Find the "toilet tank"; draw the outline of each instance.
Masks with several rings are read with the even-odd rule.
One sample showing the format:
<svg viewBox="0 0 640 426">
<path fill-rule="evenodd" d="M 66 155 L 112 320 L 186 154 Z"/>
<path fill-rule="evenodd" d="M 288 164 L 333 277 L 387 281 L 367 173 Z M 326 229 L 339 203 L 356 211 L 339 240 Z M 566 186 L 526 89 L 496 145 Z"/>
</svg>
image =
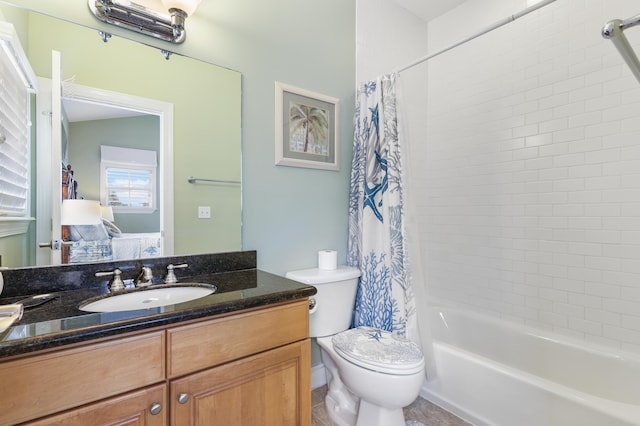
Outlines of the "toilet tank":
<svg viewBox="0 0 640 426">
<path fill-rule="evenodd" d="M 316 303 L 310 309 L 309 328 L 311 337 L 320 337 L 335 334 L 350 328 L 360 270 L 356 268 L 347 266 L 340 266 L 334 270 L 310 269 L 288 272 L 285 277 L 305 284 L 312 285 L 317 289 L 317 293 L 310 298 L 311 304 Z"/>
</svg>

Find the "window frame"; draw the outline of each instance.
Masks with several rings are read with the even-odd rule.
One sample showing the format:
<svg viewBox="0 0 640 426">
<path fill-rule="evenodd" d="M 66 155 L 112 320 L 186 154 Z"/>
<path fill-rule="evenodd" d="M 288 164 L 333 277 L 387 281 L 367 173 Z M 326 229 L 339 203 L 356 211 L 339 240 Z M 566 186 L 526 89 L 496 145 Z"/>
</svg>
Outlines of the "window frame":
<svg viewBox="0 0 640 426">
<path fill-rule="evenodd" d="M 157 183 L 157 155 L 156 151 L 128 148 L 112 147 L 102 145 L 101 150 L 100 173 L 100 196 L 101 204 L 105 206 L 112 206 L 114 213 L 125 214 L 150 214 L 157 211 L 158 200 Z M 109 188 L 107 182 L 107 169 L 129 170 L 136 172 L 144 172 L 150 174 L 150 193 L 151 204 L 147 207 L 137 207 L 113 205 L 109 204 Z M 140 161 L 136 161 L 136 158 L 140 158 L 140 154 L 144 156 L 149 155 L 148 160 Z M 109 153 L 104 152 L 106 147 Z M 154 161 L 149 161 L 152 156 Z"/>
</svg>

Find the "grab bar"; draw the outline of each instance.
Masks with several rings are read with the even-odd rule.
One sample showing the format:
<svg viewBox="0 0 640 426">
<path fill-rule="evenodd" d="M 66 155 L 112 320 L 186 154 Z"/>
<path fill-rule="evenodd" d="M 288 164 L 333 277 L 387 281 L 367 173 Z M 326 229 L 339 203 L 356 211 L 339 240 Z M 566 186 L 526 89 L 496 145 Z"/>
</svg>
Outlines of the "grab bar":
<svg viewBox="0 0 640 426">
<path fill-rule="evenodd" d="M 640 24 L 640 14 L 623 21 L 618 19 L 611 20 L 604 25 L 602 29 L 602 36 L 607 39 L 611 40 L 627 64 L 638 81 L 640 82 L 640 62 L 629 42 L 623 32 L 626 29 Z"/>
<path fill-rule="evenodd" d="M 201 178 L 197 178 L 189 175 L 188 179 L 187 179 L 189 183 L 193 184 L 197 182 L 197 181 L 201 181 L 218 183 L 233 184 L 241 184 L 241 182 L 239 181 L 231 180 L 211 179 Z"/>
</svg>

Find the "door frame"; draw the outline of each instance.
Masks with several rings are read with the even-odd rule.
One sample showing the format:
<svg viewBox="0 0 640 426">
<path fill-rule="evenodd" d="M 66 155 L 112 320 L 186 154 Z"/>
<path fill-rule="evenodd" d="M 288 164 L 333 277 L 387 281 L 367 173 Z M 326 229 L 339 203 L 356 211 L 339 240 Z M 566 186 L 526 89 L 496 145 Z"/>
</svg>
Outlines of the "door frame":
<svg viewBox="0 0 640 426">
<path fill-rule="evenodd" d="M 162 237 L 162 250 L 163 256 L 172 256 L 174 252 L 174 161 L 173 138 L 173 104 L 167 102 L 71 83 L 64 83 L 61 89 L 62 94 L 61 98 L 65 98 L 108 105 L 132 110 L 158 116 L 160 126 L 159 159 L 160 172 L 158 175 L 160 199 L 158 205 L 160 209 L 160 229 Z M 54 229 L 60 229 L 59 206 L 57 210 L 53 199 L 46 201 L 46 195 L 42 192 L 49 192 L 52 198 L 55 192 L 50 189 L 50 182 L 42 182 L 42 179 L 38 179 L 37 189 L 38 193 L 37 201 L 38 213 L 38 242 L 44 237 L 47 223 L 51 223 L 48 233 L 51 237 L 55 237 Z M 61 149 L 60 138 L 58 138 L 57 147 L 52 146 L 52 136 L 41 135 L 40 125 L 38 128 L 37 152 L 38 164 L 38 175 L 43 177 L 50 174 L 41 168 L 40 153 L 50 151 L 51 160 L 48 165 L 53 174 L 57 168 L 57 174 L 55 180 L 58 184 L 59 191 L 56 197 L 61 198 Z M 48 264 L 60 264 L 59 250 L 52 250 L 51 260 Z M 38 107 L 38 118 L 39 122 L 43 111 Z M 59 152 L 56 162 L 54 152 Z M 57 219 L 53 213 L 56 209 L 58 213 Z M 53 85 L 49 79 L 49 88 Z M 57 132 L 61 132 L 60 125 Z M 41 211 L 45 217 L 41 218 Z M 35 256 L 39 259 L 43 256 Z M 46 167 L 46 163 L 41 166 Z"/>
</svg>

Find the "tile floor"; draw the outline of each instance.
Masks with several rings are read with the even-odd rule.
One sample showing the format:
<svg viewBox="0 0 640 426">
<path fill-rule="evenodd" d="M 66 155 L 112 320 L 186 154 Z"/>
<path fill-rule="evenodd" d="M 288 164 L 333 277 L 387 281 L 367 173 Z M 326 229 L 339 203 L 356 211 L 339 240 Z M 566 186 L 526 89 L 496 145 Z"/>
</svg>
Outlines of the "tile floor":
<svg viewBox="0 0 640 426">
<path fill-rule="evenodd" d="M 414 403 L 404 409 L 405 420 L 414 420 L 422 422 L 426 426 L 468 426 L 469 424 L 450 413 L 424 399 L 419 397 Z M 324 398 L 327 391 L 326 385 L 312 391 L 312 426 L 333 426 L 326 413 Z"/>
</svg>

